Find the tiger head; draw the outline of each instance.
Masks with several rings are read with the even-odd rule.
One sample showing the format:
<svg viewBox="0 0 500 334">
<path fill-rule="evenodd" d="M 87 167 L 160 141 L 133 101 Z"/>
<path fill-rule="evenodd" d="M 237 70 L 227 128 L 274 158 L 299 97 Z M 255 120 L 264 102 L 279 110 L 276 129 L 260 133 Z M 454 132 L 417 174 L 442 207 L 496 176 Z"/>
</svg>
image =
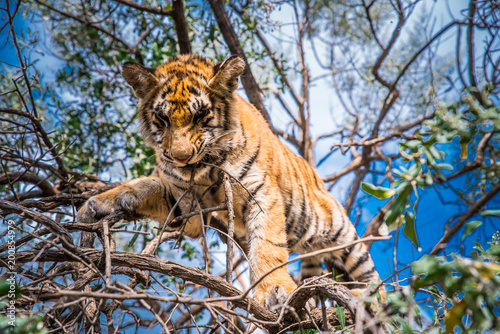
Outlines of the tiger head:
<svg viewBox="0 0 500 334">
<path fill-rule="evenodd" d="M 197 164 L 201 161 L 214 161 L 228 146 L 223 144 L 229 140 L 239 121 L 237 112 L 233 112 L 232 104 L 239 77 L 245 68 L 245 62 L 235 55 L 217 65 L 211 61 L 196 55 L 181 55 L 170 60 L 155 69 L 151 69 L 135 63 L 125 63 L 122 72 L 123 77 L 133 87 L 135 94 L 139 99 L 139 117 L 141 133 L 147 144 L 155 148 L 157 160 L 165 164 L 180 167 Z"/>
</svg>

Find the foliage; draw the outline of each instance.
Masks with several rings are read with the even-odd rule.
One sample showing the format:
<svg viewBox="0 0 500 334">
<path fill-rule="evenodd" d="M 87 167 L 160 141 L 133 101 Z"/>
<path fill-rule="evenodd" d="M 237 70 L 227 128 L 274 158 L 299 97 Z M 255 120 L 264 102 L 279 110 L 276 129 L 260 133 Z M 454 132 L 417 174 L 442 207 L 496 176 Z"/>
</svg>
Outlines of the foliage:
<svg viewBox="0 0 500 334">
<path fill-rule="evenodd" d="M 17 284 L 15 284 L 14 293 L 11 294 L 10 288 L 12 282 L 7 280 L 0 280 L 0 298 L 4 297 L 8 297 L 7 302 L 3 301 L 0 304 L 0 312 L 6 312 L 6 315 L 0 315 L 0 332 L 14 334 L 47 334 L 48 330 L 44 328 L 44 320 L 42 316 L 29 317 L 16 315 L 15 309 L 9 308 L 9 304 L 12 300 L 15 303 L 17 299 L 22 298 L 22 288 Z M 10 313 L 11 309 L 15 312 Z M 8 316 L 12 314 L 12 317 Z"/>
<path fill-rule="evenodd" d="M 464 332 L 483 330 L 500 330 L 500 324 L 498 315 L 500 303 L 500 232 L 497 232 L 488 243 L 489 247 L 485 250 L 480 244 L 476 243 L 477 252 L 472 259 L 456 255 L 441 257 L 430 256 L 426 255 L 412 265 L 413 278 L 410 285 L 403 289 L 403 293 L 388 293 L 388 304 L 384 306 L 384 310 L 392 317 L 392 332 L 414 333 L 414 327 L 416 323 L 422 332 L 426 332 L 434 328 L 443 328 L 445 333 L 455 333 L 457 326 Z"/>
<path fill-rule="evenodd" d="M 427 121 L 424 128 L 417 131 L 414 139 L 399 143 L 404 163 L 393 172 L 399 177 L 391 184 L 391 188 L 377 187 L 368 183 L 362 183 L 362 189 L 369 194 L 379 199 L 385 199 L 397 195 L 384 217 L 385 224 L 393 229 L 397 226 L 405 225 L 404 231 L 406 236 L 419 248 L 418 240 L 415 230 L 415 218 L 417 211 L 419 192 L 423 193 L 435 183 L 441 184 L 458 176 L 462 173 L 447 173 L 465 165 L 480 164 L 473 182 L 470 182 L 468 187 L 460 190 L 460 195 L 469 200 L 473 200 L 485 190 L 489 189 L 498 182 L 498 175 L 500 175 L 499 137 L 500 127 L 500 107 L 494 106 L 489 96 L 495 87 L 485 86 L 481 94 L 482 99 L 487 102 L 485 108 L 480 104 L 478 98 L 471 94 L 470 90 L 464 92 L 458 102 L 440 106 L 436 111 L 435 117 Z M 470 234 L 479 226 L 480 222 L 475 221 L 465 225 L 464 237 Z M 446 152 L 453 157 L 447 160 L 454 164 L 446 163 Z M 469 151 L 476 151 L 475 158 L 470 158 Z M 486 156 L 490 160 L 489 164 L 481 164 Z M 453 152 L 460 152 L 459 163 Z M 414 204 L 409 200 L 414 193 Z M 484 138 L 492 138 L 484 144 Z"/>
<path fill-rule="evenodd" d="M 442 290 L 439 306 L 437 310 L 438 314 L 435 318 L 439 316 L 439 312 L 443 312 L 447 332 L 453 332 L 457 325 L 463 330 L 480 329 L 478 330 L 489 329 L 500 330 L 500 322 L 497 314 L 500 304 L 500 244 L 498 240 L 499 232 L 489 244 L 489 248 L 485 251 L 480 244 L 476 244 L 479 255 L 473 260 L 455 255 L 449 260 L 437 257 L 425 256 L 413 265 L 413 273 L 424 277 L 414 279 L 413 285 L 416 290 L 424 287 L 439 286 Z"/>
</svg>

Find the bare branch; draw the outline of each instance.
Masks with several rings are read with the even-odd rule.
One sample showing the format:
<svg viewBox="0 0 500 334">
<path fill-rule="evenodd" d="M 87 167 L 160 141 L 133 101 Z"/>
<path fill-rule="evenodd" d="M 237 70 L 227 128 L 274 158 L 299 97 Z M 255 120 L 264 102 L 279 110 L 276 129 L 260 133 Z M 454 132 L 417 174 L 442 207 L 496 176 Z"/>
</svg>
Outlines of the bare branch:
<svg viewBox="0 0 500 334">
<path fill-rule="evenodd" d="M 493 185 L 492 189 L 485 193 L 481 198 L 476 201 L 469 207 L 468 211 L 461 215 L 459 220 L 451 227 L 447 230 L 446 230 L 444 235 L 434 247 L 430 253 L 430 255 L 436 255 L 445 248 L 448 242 L 460 229 L 472 216 L 479 212 L 480 209 L 491 199 L 500 191 L 500 183 L 496 183 L 498 184 Z"/>
<path fill-rule="evenodd" d="M 209 0 L 212 9 L 220 29 L 229 48 L 229 49 L 233 55 L 237 55 L 243 58 L 248 63 L 244 52 L 241 46 L 238 38 L 228 17 L 224 7 L 224 3 L 222 1 L 214 0 Z M 255 79 L 248 65 L 247 65 L 241 79 L 246 92 L 250 101 L 261 113 L 268 122 L 271 125 L 270 118 L 265 108 L 260 94 L 261 94 L 260 88 Z"/>
<path fill-rule="evenodd" d="M 127 43 L 120 37 L 114 33 L 107 30 L 102 27 L 98 24 L 88 21 L 80 17 L 64 11 L 58 9 L 51 5 L 40 0 L 35 0 L 35 2 L 47 8 L 68 18 L 70 18 L 85 25 L 97 30 L 106 35 L 115 41 L 126 47 L 130 52 L 136 56 L 138 62 L 142 64 L 145 62 L 142 55 L 138 49 L 136 49 Z"/>
<path fill-rule="evenodd" d="M 180 54 L 191 54 L 191 48 L 190 41 L 188 33 L 188 28 L 186 20 L 184 13 L 184 7 L 183 0 L 173 0 L 172 4 L 173 8 L 172 15 L 171 15 L 174 21 L 180 52 Z"/>
<path fill-rule="evenodd" d="M 52 196 L 57 194 L 54 189 L 50 183 L 47 179 L 39 176 L 31 172 L 26 171 L 24 172 L 8 172 L 0 175 L 0 185 L 11 184 L 18 182 L 25 182 L 33 184 L 37 186 L 41 191 L 40 196 Z"/>
</svg>

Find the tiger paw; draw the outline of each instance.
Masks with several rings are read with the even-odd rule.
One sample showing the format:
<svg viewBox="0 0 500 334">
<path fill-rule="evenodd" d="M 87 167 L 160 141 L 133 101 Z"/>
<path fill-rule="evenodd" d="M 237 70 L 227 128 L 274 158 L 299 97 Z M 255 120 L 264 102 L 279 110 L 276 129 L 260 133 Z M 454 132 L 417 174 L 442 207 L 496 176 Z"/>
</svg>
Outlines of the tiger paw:
<svg viewBox="0 0 500 334">
<path fill-rule="evenodd" d="M 255 291 L 255 297 L 259 302 L 260 304 L 269 309 L 273 309 L 277 306 L 284 305 L 288 297 L 297 287 L 294 282 L 290 279 L 289 281 L 280 281 L 280 284 L 275 284 L 271 286 L 272 282 L 268 282 L 269 285 L 266 284 L 266 287 L 258 286 Z"/>
<path fill-rule="evenodd" d="M 141 205 L 141 201 L 133 194 L 129 192 L 123 192 L 115 191 L 118 189 L 114 189 L 90 198 L 79 210 L 76 217 L 78 221 L 86 223 L 93 223 L 110 214 L 115 213 L 134 214 Z"/>
<path fill-rule="evenodd" d="M 274 285 L 265 295 L 264 299 L 264 303 L 263 303 L 266 308 L 271 309 L 276 306 L 284 305 L 289 295 L 282 286 L 278 285 Z"/>
</svg>

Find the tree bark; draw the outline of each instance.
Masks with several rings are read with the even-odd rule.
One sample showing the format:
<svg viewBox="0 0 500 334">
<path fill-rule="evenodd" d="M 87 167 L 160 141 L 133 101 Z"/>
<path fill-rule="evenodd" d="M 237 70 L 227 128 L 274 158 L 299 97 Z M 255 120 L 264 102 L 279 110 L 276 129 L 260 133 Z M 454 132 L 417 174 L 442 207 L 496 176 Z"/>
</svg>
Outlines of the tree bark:
<svg viewBox="0 0 500 334">
<path fill-rule="evenodd" d="M 247 62 L 243 49 L 224 8 L 224 3 L 220 0 L 209 0 L 212 9 L 220 29 L 231 53 L 242 57 Z M 261 113 L 270 125 L 271 124 L 269 115 L 264 106 L 259 85 L 257 83 L 248 65 L 246 67 L 241 79 L 245 90 L 250 101 Z"/>
<path fill-rule="evenodd" d="M 184 9 L 183 0 L 173 0 L 172 5 L 173 10 L 172 14 L 172 18 L 174 21 L 179 46 L 180 54 L 190 54 L 191 50 L 190 39 L 189 39 L 187 22 L 184 13 Z"/>
</svg>

